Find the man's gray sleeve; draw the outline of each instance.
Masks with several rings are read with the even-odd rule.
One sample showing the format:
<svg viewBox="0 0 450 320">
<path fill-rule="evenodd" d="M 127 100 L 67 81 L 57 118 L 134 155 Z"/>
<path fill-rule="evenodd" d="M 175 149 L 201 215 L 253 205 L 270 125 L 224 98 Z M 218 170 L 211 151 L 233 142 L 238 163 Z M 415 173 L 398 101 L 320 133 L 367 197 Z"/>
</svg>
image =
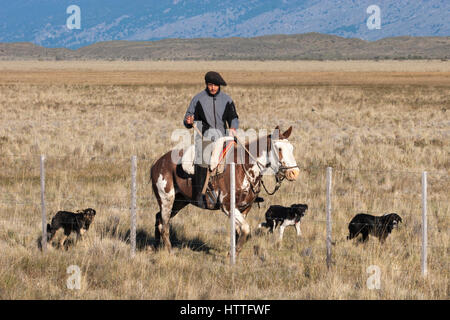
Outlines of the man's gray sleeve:
<svg viewBox="0 0 450 320">
<path fill-rule="evenodd" d="M 191 102 L 187 110 L 183 120 L 183 123 L 186 128 L 191 128 L 194 126 L 191 124 L 187 124 L 186 121 L 186 117 L 189 116 L 194 116 L 196 103 L 197 103 L 197 101 L 194 97 Z"/>
<path fill-rule="evenodd" d="M 231 128 L 238 129 L 239 127 L 239 120 L 237 117 L 235 118 L 231 121 Z"/>
</svg>

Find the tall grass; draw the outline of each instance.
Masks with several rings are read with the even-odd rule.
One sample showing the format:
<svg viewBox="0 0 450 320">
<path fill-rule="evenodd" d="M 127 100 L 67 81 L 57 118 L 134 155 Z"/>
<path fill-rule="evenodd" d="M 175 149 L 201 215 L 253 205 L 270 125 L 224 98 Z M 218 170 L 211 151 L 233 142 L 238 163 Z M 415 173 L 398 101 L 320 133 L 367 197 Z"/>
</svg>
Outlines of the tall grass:
<svg viewBox="0 0 450 320">
<path fill-rule="evenodd" d="M 395 85 L 379 85 L 384 77 L 390 81 L 396 77 L 387 72 L 377 74 L 376 83 L 367 78 L 363 84 L 333 85 L 333 77 L 343 82 L 352 80 L 353 73 L 344 72 L 331 75 L 326 84 L 300 79 L 280 67 L 276 77 L 284 81 L 258 85 L 258 72 L 246 71 L 253 82 L 240 73 L 229 73 L 238 85 L 231 84 L 223 90 L 231 95 L 236 103 L 242 129 L 273 129 L 276 125 L 293 126 L 292 142 L 301 173 L 298 182 L 283 184 L 279 192 L 251 210 L 247 218 L 254 232 L 233 269 L 228 264 L 228 224 L 224 213 L 204 211 L 188 206 L 172 220 L 173 254 L 153 249 L 154 216 L 158 209 L 149 185 L 149 168 L 154 160 L 177 143 L 171 140 L 171 131 L 182 127 L 182 117 L 192 96 L 202 88 L 202 70 L 179 67 L 180 73 L 161 71 L 159 84 L 139 73 L 140 85 L 125 84 L 121 81 L 137 76 L 135 71 L 122 70 L 121 80 L 116 83 L 109 78 L 108 67 L 103 65 L 92 79 L 88 70 L 74 69 L 71 77 L 58 83 L 45 77 L 50 73 L 24 73 L 20 66 L 0 78 L 0 251 L 0 298 L 5 299 L 400 299 L 447 299 L 449 294 L 448 280 L 449 206 L 448 192 L 450 164 L 449 131 L 450 91 L 445 73 L 424 73 L 423 86 L 412 85 L 405 79 L 412 75 L 404 71 Z M 75 210 L 90 207 L 97 209 L 97 217 L 82 243 L 70 244 L 67 251 L 52 249 L 42 255 L 37 246 L 41 228 L 40 211 L 39 154 L 46 154 L 46 196 L 49 218 L 58 210 Z M 358 211 L 379 214 L 396 212 L 402 216 L 404 223 L 390 235 L 383 246 L 373 237 L 364 245 L 346 240 L 348 222 Z M 302 222 L 302 238 L 296 238 L 294 229 L 287 229 L 282 244 L 276 242 L 277 236 L 255 231 L 270 204 L 289 205 L 293 203 L 307 203 L 310 208 Z M 429 242 L 428 277 L 422 277 L 420 268 L 421 232 L 421 173 L 424 169 L 429 172 Z M 131 155 L 138 155 L 138 251 L 134 259 L 130 260 L 129 237 L 130 175 Z M 333 167 L 333 267 L 328 271 L 325 260 L 325 169 L 328 165 Z M 66 285 L 69 265 L 78 265 L 82 272 L 81 290 L 69 290 Z M 370 290 L 367 286 L 367 266 L 378 265 L 381 271 L 381 290 Z M 169 80 L 178 74 L 187 79 L 198 79 L 172 85 Z M 321 76 L 313 72 L 311 80 Z"/>
</svg>

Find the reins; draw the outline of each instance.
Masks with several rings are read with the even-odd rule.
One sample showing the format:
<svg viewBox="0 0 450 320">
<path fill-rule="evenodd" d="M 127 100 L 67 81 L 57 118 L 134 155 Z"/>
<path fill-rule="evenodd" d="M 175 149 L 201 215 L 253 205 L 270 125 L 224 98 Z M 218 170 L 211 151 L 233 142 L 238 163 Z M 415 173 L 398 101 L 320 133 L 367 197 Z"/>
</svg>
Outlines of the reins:
<svg viewBox="0 0 450 320">
<path fill-rule="evenodd" d="M 298 166 L 291 166 L 287 167 L 282 165 L 280 160 L 278 154 L 276 154 L 278 163 L 280 164 L 279 169 L 275 176 L 276 184 L 273 191 L 271 193 L 266 187 L 262 178 L 262 173 L 263 169 L 271 166 L 270 162 L 265 165 L 261 164 L 256 157 L 252 155 L 245 145 L 237 136 L 234 136 L 234 140 L 243 147 L 245 151 L 249 156 L 257 165 L 260 170 L 259 176 L 254 180 L 259 180 L 257 184 L 255 185 L 251 181 L 255 178 L 251 178 L 249 174 L 245 167 L 245 158 L 244 160 L 243 169 L 244 173 L 249 181 L 252 190 L 255 194 L 259 194 L 259 190 L 255 192 L 255 186 L 258 188 L 260 183 L 268 195 L 272 195 L 276 193 L 279 189 L 283 180 L 285 179 L 285 175 L 279 174 L 293 168 L 298 168 Z M 202 140 L 204 136 L 193 122 L 193 127 L 202 138 Z M 271 138 L 271 148 L 273 151 L 273 142 Z"/>
<path fill-rule="evenodd" d="M 243 147 L 245 151 L 252 159 L 258 166 L 260 170 L 259 176 L 255 180 L 259 178 L 258 185 L 261 184 L 268 195 L 272 195 L 276 193 L 281 186 L 281 184 L 285 177 L 277 172 L 275 176 L 276 180 L 276 184 L 274 189 L 272 192 L 268 191 L 267 187 L 266 187 L 262 178 L 262 172 L 264 167 L 268 168 L 271 164 L 270 162 L 264 166 L 255 158 L 236 135 L 236 141 Z M 260 192 L 255 192 L 254 187 L 251 181 L 252 179 L 248 176 L 250 175 L 243 164 L 243 169 L 246 176 L 250 183 L 252 190 L 256 195 Z M 282 166 L 277 154 L 277 158 L 279 165 L 280 163 L 279 171 L 284 172 L 292 167 L 286 167 Z M 273 149 L 273 143 L 271 138 L 271 149 Z M 291 168 L 297 167 L 296 165 Z M 245 164 L 245 158 L 244 161 Z"/>
</svg>

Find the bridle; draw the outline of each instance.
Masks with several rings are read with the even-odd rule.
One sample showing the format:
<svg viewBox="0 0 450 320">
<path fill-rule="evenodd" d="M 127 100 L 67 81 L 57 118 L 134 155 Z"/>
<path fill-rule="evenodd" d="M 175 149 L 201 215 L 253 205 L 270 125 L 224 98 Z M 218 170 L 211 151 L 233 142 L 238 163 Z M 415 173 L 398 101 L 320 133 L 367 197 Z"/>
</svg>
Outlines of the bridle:
<svg viewBox="0 0 450 320">
<path fill-rule="evenodd" d="M 274 190 L 271 192 L 269 192 L 262 179 L 262 175 L 263 170 L 272 166 L 270 161 L 265 165 L 261 164 L 250 152 L 245 145 L 237 136 L 234 136 L 234 141 L 241 145 L 242 147 L 252 160 L 254 160 L 260 170 L 258 177 L 251 177 L 245 167 L 245 158 L 242 165 L 244 173 L 248 180 L 253 193 L 256 195 L 260 193 L 260 186 L 261 184 L 268 195 L 272 195 L 276 193 L 280 187 L 282 182 L 285 178 L 285 174 L 288 169 L 298 168 L 298 165 L 294 166 L 284 166 L 281 161 L 274 147 L 274 139 L 270 138 L 271 144 L 270 143 L 271 152 L 274 152 L 276 156 L 278 168 L 277 172 L 275 174 L 276 184 Z M 194 129 L 199 133 L 203 139 L 203 134 L 197 127 L 194 123 L 193 125 Z M 255 186 L 252 182 L 253 178 L 254 179 L 258 181 Z M 266 149 L 269 158 L 270 160 L 270 152 Z M 248 207 L 251 203 L 247 205 Z M 257 187 L 257 190 L 254 188 Z"/>
<path fill-rule="evenodd" d="M 270 147 L 271 151 L 267 150 L 268 158 L 270 161 L 270 151 L 275 153 L 278 169 L 275 174 L 276 184 L 272 192 L 269 192 L 262 179 L 262 175 L 263 170 L 272 167 L 272 163 L 269 161 L 266 165 L 261 164 L 250 152 L 246 147 L 240 140 L 239 138 L 235 137 L 237 142 L 243 147 L 245 151 L 255 162 L 260 170 L 258 178 L 251 178 L 248 172 L 245 167 L 245 160 L 243 163 L 243 170 L 249 182 L 253 192 L 258 195 L 259 191 L 259 185 L 261 184 L 268 195 L 272 195 L 276 193 L 281 186 L 282 181 L 285 179 L 285 174 L 288 169 L 298 168 L 298 165 L 294 166 L 287 166 L 283 165 L 275 148 L 274 143 L 275 145 L 274 139 L 270 139 L 271 142 Z M 258 188 L 258 192 L 255 191 L 255 186 L 252 182 L 253 179 L 258 181 L 256 185 Z"/>
</svg>

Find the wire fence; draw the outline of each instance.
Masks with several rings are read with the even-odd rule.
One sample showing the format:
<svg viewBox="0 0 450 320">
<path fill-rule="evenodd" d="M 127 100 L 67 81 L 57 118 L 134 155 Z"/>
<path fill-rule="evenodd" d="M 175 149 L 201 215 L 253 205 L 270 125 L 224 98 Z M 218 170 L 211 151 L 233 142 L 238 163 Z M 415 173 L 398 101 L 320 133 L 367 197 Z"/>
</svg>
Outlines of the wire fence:
<svg viewBox="0 0 450 320">
<path fill-rule="evenodd" d="M 344 198 L 353 203 L 372 198 L 366 189 L 354 186 L 361 178 L 376 179 L 381 176 L 381 185 L 385 183 L 383 179 L 387 176 L 398 176 L 402 178 L 402 183 L 407 185 L 405 190 L 395 190 L 394 195 L 391 189 L 375 184 L 374 188 L 378 187 L 377 195 L 382 195 L 384 203 L 397 200 L 419 203 L 424 194 L 420 189 L 420 176 L 423 172 L 404 170 L 357 168 L 333 168 L 335 176 L 332 191 L 333 198 Z M 51 204 L 73 204 L 88 203 L 104 209 L 121 211 L 125 213 L 131 212 L 134 207 L 138 214 L 142 207 L 152 205 L 156 207 L 156 202 L 153 196 L 148 194 L 143 195 L 141 190 L 136 197 L 136 190 L 128 196 L 104 195 L 84 195 L 69 196 L 53 194 L 45 196 L 45 202 Z M 293 188 L 286 190 L 279 191 L 285 199 L 294 198 L 309 201 L 315 205 L 308 205 L 308 211 L 322 214 L 326 213 L 325 165 L 299 167 L 305 172 L 313 175 L 322 181 L 324 185 L 311 191 Z M 89 164 L 96 163 L 103 166 L 106 164 L 126 167 L 130 166 L 130 157 L 82 156 L 71 157 L 65 156 L 50 156 L 46 159 L 50 164 L 48 172 L 54 169 L 77 170 L 84 168 Z M 7 207 L 14 207 L 21 206 L 34 208 L 35 212 L 43 208 L 43 200 L 39 201 L 38 192 L 26 195 L 8 192 L 8 185 L 20 178 L 16 175 L 8 175 L 8 167 L 0 176 L 0 181 L 4 181 L 0 198 L 0 204 Z M 23 169 L 23 182 L 24 176 L 34 175 L 33 183 L 39 183 L 39 155 L 29 155 L 0 155 L 0 165 L 3 159 L 13 160 L 13 164 Z M 446 207 L 446 212 L 437 212 L 428 216 L 434 219 L 448 219 L 449 211 L 449 198 L 440 196 L 436 196 L 431 192 L 427 199 L 428 203 Z M 450 176 L 448 171 L 428 171 L 428 175 L 433 182 L 446 186 Z M 302 220 L 301 225 L 307 225 L 312 224 L 327 227 L 330 221 L 319 217 L 323 215 L 307 215 Z M 38 216 L 11 216 L 7 213 L 5 218 L 0 214 L 1 219 L 13 219 L 24 223 L 39 222 Z M 194 233 L 208 233 L 212 231 L 226 235 L 230 231 L 225 228 L 202 228 L 196 227 L 189 230 Z M 448 250 L 448 245 L 409 243 L 409 246 L 443 250 Z M 148 170 L 150 166 L 156 159 L 140 155 L 134 158 Z M 197 243 L 188 240 L 179 242 L 175 239 L 174 244 L 181 245 L 195 245 L 197 250 L 208 244 L 203 242 Z M 119 174 L 122 178 L 131 184 L 136 182 L 136 173 L 133 179 L 128 170 Z M 435 225 L 428 226 L 427 230 L 440 232 L 447 227 L 443 232 L 448 232 L 448 223 L 443 226 Z M 348 221 L 333 219 L 332 225 L 344 230 L 348 225 Z M 149 186 L 148 171 L 143 175 L 143 170 L 139 171 L 139 181 Z M 247 258 L 242 257 L 239 259 L 251 261 L 257 259 L 263 262 L 264 258 L 258 257 Z M 264 210 L 269 207 L 269 201 L 257 205 Z M 314 245 L 314 250 L 327 250 L 327 245 L 321 246 Z M 55 183 L 55 177 L 49 173 L 47 183 Z M 414 218 L 416 222 L 420 222 L 420 215 L 410 214 L 409 218 Z M 371 209 L 371 214 L 380 215 L 388 212 L 375 212 Z M 288 251 L 292 250 L 278 248 L 276 252 Z M 409 272 L 409 270 L 391 269 L 400 272 Z M 192 202 L 185 199 L 178 199 L 175 201 Z M 70 159 L 70 167 L 64 162 Z M 105 168 L 100 166 L 98 170 L 103 172 Z M 345 268 L 361 268 L 359 267 L 345 266 Z M 134 195 L 135 206 L 131 203 Z M 89 173 L 95 177 L 95 171 Z M 135 248 L 131 248 L 133 256 Z M 130 216 L 130 223 L 134 219 Z M 337 245 L 334 240 L 333 246 Z M 419 204 L 417 210 L 421 209 Z"/>
</svg>

